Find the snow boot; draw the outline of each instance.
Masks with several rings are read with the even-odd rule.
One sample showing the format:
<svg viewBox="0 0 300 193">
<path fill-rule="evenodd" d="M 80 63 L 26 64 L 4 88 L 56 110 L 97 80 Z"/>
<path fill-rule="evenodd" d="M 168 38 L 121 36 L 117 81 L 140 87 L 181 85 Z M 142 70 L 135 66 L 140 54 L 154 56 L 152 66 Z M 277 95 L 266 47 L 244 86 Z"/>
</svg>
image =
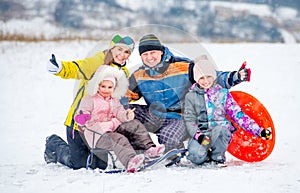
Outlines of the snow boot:
<svg viewBox="0 0 300 193">
<path fill-rule="evenodd" d="M 163 155 L 163 154 L 165 150 L 165 145 L 163 144 L 161 144 L 155 147 L 151 147 L 147 150 L 144 153 L 145 157 L 148 158 L 155 158 Z"/>
<path fill-rule="evenodd" d="M 70 155 L 67 154 L 66 156 L 62 155 L 61 156 L 61 151 L 62 152 L 67 153 L 65 152 L 69 150 L 68 145 L 62 138 L 57 135 L 53 134 L 54 135 L 49 136 L 46 138 L 46 142 L 44 156 L 46 163 L 58 163 L 56 162 L 64 163 L 64 165 L 68 165 L 67 163 L 69 160 Z M 58 161 L 60 155 L 60 162 L 59 159 Z M 59 150 L 60 152 L 58 152 Z"/>
<path fill-rule="evenodd" d="M 127 165 L 127 172 L 131 173 L 135 173 L 135 172 L 139 171 L 139 169 L 143 166 L 145 158 L 146 157 L 142 154 L 139 154 L 130 159 Z"/>
<path fill-rule="evenodd" d="M 59 137 L 56 135 L 51 135 L 46 138 L 46 145 L 45 145 L 46 147 L 44 153 L 44 158 L 47 164 L 52 163 L 57 163 L 57 156 L 55 150 L 54 151 L 52 147 L 51 149 L 51 144 L 53 140 L 53 138 Z"/>
</svg>

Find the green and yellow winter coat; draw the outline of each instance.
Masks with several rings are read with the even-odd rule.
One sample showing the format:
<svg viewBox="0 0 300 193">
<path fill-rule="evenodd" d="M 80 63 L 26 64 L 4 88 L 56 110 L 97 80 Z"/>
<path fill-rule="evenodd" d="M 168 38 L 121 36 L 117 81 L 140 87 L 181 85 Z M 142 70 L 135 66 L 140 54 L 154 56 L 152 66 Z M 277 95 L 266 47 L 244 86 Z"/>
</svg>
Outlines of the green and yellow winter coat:
<svg viewBox="0 0 300 193">
<path fill-rule="evenodd" d="M 82 60 L 72 61 L 62 61 L 62 68 L 60 72 L 56 74 L 55 75 L 60 77 L 64 79 L 75 79 L 80 81 L 78 88 L 75 94 L 73 102 L 69 111 L 66 119 L 64 123 L 65 125 L 70 127 L 73 123 L 74 125 L 74 129 L 78 131 L 76 123 L 73 120 L 75 114 L 77 110 L 82 98 L 86 95 L 86 88 L 88 84 L 88 82 L 99 67 L 104 64 L 105 52 L 107 51 L 103 51 L 99 52 L 93 56 Z M 125 65 L 121 66 L 111 63 L 111 66 L 115 66 L 121 68 L 125 73 L 127 77 L 129 76 L 129 72 Z"/>
</svg>

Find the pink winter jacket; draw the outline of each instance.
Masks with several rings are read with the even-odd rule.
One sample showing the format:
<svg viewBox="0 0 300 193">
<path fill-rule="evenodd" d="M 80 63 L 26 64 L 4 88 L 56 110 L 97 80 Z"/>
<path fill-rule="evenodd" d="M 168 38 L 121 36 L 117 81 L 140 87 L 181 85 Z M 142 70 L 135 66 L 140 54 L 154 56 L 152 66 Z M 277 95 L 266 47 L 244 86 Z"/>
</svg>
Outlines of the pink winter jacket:
<svg viewBox="0 0 300 193">
<path fill-rule="evenodd" d="M 119 125 L 123 122 L 129 121 L 127 117 L 127 112 L 119 101 L 119 99 L 111 98 L 105 98 L 97 93 L 93 96 L 88 95 L 83 98 L 81 102 L 79 107 L 78 112 L 82 111 L 82 113 L 91 115 L 91 119 L 86 122 L 85 126 L 89 129 L 97 132 L 103 134 L 107 132 L 112 132 L 116 130 Z M 84 135 L 90 147 L 92 147 L 93 132 L 83 128 L 84 130 Z M 96 143 L 100 137 L 100 135 L 96 134 L 94 139 Z"/>
</svg>

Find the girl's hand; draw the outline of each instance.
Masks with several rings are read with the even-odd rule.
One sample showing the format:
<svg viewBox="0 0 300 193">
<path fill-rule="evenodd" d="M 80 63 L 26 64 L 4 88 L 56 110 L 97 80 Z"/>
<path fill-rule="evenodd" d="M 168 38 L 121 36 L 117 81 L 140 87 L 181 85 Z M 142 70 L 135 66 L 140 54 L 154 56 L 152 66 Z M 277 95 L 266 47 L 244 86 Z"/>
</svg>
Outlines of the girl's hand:
<svg viewBox="0 0 300 193">
<path fill-rule="evenodd" d="M 86 124 L 86 122 L 90 120 L 91 119 L 91 115 L 89 114 L 78 114 L 74 119 L 76 123 L 82 126 Z"/>
<path fill-rule="evenodd" d="M 128 109 L 127 112 L 127 119 L 129 120 L 133 120 L 135 116 L 135 112 L 134 114 L 135 108 L 132 109 Z"/>
<path fill-rule="evenodd" d="M 261 137 L 266 140 L 268 140 L 272 138 L 272 132 L 270 127 L 261 131 L 260 136 Z"/>
</svg>

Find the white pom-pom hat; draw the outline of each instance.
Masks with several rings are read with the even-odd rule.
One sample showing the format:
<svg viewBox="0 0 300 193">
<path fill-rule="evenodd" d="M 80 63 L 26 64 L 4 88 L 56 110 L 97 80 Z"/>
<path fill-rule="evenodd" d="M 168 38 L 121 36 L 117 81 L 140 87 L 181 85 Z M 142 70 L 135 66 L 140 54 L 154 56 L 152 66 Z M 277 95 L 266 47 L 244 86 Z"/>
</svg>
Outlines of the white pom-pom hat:
<svg viewBox="0 0 300 193">
<path fill-rule="evenodd" d="M 117 98 L 119 99 L 123 96 L 124 96 L 127 90 L 129 83 L 124 71 L 123 70 L 118 68 L 119 67 L 114 67 L 107 65 L 101 65 L 97 70 L 91 79 L 88 83 L 87 89 L 87 93 L 92 96 L 96 94 L 98 90 L 99 84 L 104 80 L 108 78 L 114 77 L 116 81 L 114 82 L 115 86 L 114 91 L 112 95 L 113 98 Z"/>
</svg>

